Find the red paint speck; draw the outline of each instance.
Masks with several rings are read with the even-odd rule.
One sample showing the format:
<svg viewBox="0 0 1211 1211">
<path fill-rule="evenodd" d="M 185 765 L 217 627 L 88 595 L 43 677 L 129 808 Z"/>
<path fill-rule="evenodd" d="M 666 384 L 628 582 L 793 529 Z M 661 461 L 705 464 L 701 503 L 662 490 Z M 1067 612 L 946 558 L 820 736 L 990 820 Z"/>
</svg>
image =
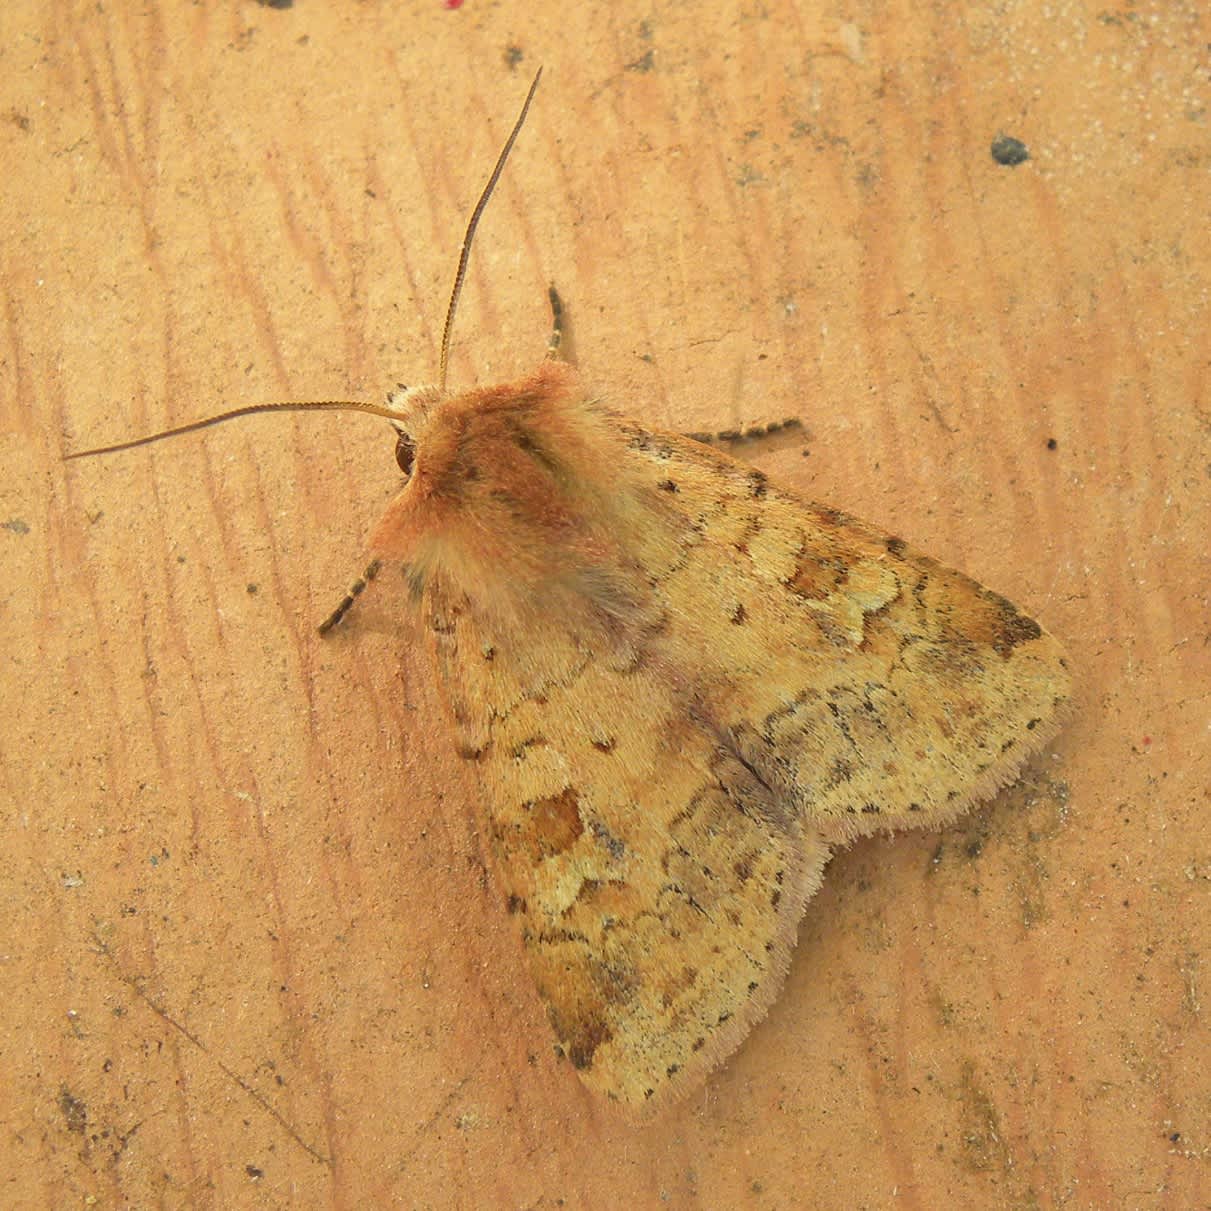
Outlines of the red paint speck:
<svg viewBox="0 0 1211 1211">
<path fill-rule="evenodd" d="M 1152 737 L 1147 735 L 1142 738 L 1142 742 L 1145 748 L 1152 744 Z"/>
<path fill-rule="evenodd" d="M 449 10 L 456 10 L 462 7 L 463 0 L 444 0 L 444 7 Z"/>
</svg>

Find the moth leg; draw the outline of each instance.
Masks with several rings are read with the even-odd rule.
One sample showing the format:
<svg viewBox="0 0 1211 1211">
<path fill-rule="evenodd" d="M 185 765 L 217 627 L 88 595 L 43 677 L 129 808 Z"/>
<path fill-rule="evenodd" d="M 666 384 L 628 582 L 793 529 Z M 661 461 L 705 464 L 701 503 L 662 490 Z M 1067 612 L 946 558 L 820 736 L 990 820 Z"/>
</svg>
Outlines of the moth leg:
<svg viewBox="0 0 1211 1211">
<path fill-rule="evenodd" d="M 370 563 L 362 574 L 350 587 L 347 593 L 339 605 L 318 627 L 319 635 L 325 635 L 340 622 L 353 605 L 355 601 L 375 578 L 381 567 L 381 560 L 376 558 Z"/>
<path fill-rule="evenodd" d="M 728 429 L 715 432 L 691 432 L 684 435 L 695 441 L 705 444 L 759 440 L 787 430 L 801 428 L 802 422 L 798 417 L 789 417 L 782 420 L 759 424 L 740 429 Z"/>
<path fill-rule="evenodd" d="M 563 318 L 564 310 L 562 300 L 553 284 L 548 287 L 548 296 L 552 314 L 552 330 L 547 347 L 546 356 L 553 359 L 558 357 L 563 340 L 564 331 L 563 326 Z"/>
</svg>

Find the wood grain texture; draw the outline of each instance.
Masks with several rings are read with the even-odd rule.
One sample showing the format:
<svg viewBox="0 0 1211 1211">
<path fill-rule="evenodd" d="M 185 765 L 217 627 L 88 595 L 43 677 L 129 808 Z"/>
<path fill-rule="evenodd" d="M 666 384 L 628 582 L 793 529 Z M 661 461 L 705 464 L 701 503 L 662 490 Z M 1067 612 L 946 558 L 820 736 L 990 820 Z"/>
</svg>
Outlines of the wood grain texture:
<svg viewBox="0 0 1211 1211">
<path fill-rule="evenodd" d="M 107 5 L 12 1 L 0 16 L 0 274 L 0 540 L 4 634 L 0 910 L 0 1169 L 5 1207 L 702 1206 L 815 1207 L 1191 1207 L 1207 1200 L 1206 948 L 1211 477 L 1207 16 L 1196 4 L 912 5 L 826 11 L 807 5 L 507 6 Z M 1077 679 L 1075 718 L 1020 785 L 946 833 L 864 841 L 833 862 L 805 920 L 783 996 L 704 1094 L 641 1129 L 595 1105 L 551 1054 L 549 1029 L 482 857 L 461 775 L 434 727 L 435 695 L 400 650 L 389 582 L 329 641 L 313 631 L 363 563 L 362 540 L 396 482 L 390 433 L 359 417 L 263 418 L 101 463 L 61 465 L 65 449 L 119 439 L 247 400 L 365 396 L 432 377 L 447 284 L 468 209 L 537 63 L 547 70 L 529 126 L 480 232 L 456 337 L 452 379 L 488 383 L 529 371 L 544 350 L 548 280 L 566 296 L 582 374 L 625 412 L 663 428 L 712 429 L 802 415 L 808 433 L 753 448 L 763 471 L 896 533 L 1020 603 L 1066 643 Z M 1023 139 L 1031 159 L 1011 169 L 988 152 L 1000 132 Z"/>
</svg>

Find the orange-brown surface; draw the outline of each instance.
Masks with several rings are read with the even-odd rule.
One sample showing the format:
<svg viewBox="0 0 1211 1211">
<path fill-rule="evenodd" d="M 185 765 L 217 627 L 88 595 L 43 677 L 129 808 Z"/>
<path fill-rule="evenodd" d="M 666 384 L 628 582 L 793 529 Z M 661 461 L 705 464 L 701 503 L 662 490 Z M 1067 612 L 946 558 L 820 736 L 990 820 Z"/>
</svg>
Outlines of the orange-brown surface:
<svg viewBox="0 0 1211 1211">
<path fill-rule="evenodd" d="M 4 637 L 0 913 L 0 1204 L 6 1207 L 1196 1207 L 1210 1199 L 1205 949 L 1209 918 L 1211 474 L 1208 18 L 1196 4 L 904 5 L 850 11 L 800 5 L 486 5 L 53 5 L 14 0 L 0 13 L 0 274 L 0 540 Z M 552 1054 L 550 1032 L 484 860 L 469 788 L 442 733 L 437 696 L 402 643 L 388 583 L 326 641 L 313 632 L 363 562 L 362 540 L 398 480 L 386 426 L 354 416 L 258 418 L 154 448 L 64 467 L 60 455 L 248 400 L 365 396 L 430 377 L 461 227 L 536 64 L 547 70 L 527 129 L 481 230 L 455 339 L 453 382 L 505 380 L 533 368 L 547 340 L 546 282 L 566 296 L 581 370 L 616 406 L 653 425 L 695 430 L 801 415 L 806 432 L 753 448 L 752 461 L 798 490 L 866 518 L 1011 597 L 1066 642 L 1077 678 L 1073 720 L 1017 786 L 946 832 L 864 840 L 834 861 L 804 921 L 786 987 L 768 1017 L 701 1093 L 641 1127 L 596 1101 Z M 1009 168 L 988 150 L 999 133 L 1022 139 L 1031 159 Z"/>
</svg>

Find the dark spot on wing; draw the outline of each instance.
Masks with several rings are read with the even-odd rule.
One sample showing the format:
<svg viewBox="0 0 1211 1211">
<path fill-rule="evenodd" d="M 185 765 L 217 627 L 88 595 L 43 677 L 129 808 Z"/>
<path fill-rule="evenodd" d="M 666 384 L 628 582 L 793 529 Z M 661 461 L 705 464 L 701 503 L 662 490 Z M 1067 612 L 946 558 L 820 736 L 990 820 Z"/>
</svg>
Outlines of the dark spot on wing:
<svg viewBox="0 0 1211 1211">
<path fill-rule="evenodd" d="M 522 804 L 524 819 L 515 826 L 520 835 L 517 840 L 525 849 L 531 860 L 536 863 L 554 854 L 564 852 L 574 844 L 584 831 L 584 824 L 579 813 L 579 796 L 571 786 L 558 794 Z"/>
</svg>

